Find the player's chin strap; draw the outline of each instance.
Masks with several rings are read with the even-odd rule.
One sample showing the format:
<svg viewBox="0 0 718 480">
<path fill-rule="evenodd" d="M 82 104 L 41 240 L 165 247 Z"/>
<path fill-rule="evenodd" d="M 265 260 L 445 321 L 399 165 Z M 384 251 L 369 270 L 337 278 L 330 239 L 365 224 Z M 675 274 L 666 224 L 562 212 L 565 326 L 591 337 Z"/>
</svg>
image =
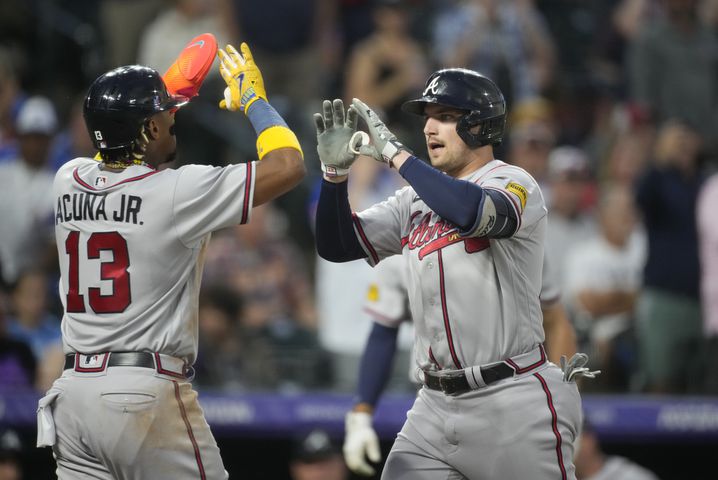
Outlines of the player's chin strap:
<svg viewBox="0 0 718 480">
<path fill-rule="evenodd" d="M 576 353 L 568 361 L 566 356 L 562 355 L 560 359 L 561 367 L 564 375 L 562 380 L 569 382 L 573 380 L 577 377 L 595 378 L 602 371 L 598 370 L 592 371 L 584 365 L 588 364 L 589 357 L 584 353 Z"/>
</svg>

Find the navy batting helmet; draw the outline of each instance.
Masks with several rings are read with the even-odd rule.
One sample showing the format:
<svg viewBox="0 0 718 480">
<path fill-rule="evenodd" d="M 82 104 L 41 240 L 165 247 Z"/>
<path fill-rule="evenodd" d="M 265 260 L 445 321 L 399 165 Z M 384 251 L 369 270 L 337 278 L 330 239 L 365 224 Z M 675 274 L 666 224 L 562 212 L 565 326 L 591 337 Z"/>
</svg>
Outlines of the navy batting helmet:
<svg viewBox="0 0 718 480">
<path fill-rule="evenodd" d="M 88 131 L 95 147 L 99 150 L 110 150 L 130 147 L 139 136 L 146 120 L 154 114 L 184 105 L 188 100 L 187 98 L 170 95 L 162 78 L 156 70 L 138 65 L 120 67 L 110 71 L 97 78 L 90 87 L 83 104 L 83 113 Z"/>
<path fill-rule="evenodd" d="M 404 103 L 401 108 L 406 112 L 424 116 L 424 109 L 427 104 L 436 104 L 456 108 L 467 112 L 459 118 L 456 129 L 459 136 L 469 147 L 474 148 L 486 145 L 499 144 L 503 137 L 506 118 L 506 104 L 503 94 L 493 81 L 477 72 L 461 68 L 450 68 L 437 71 L 430 76 L 421 97 Z M 470 131 L 478 126 L 476 134 Z"/>
</svg>

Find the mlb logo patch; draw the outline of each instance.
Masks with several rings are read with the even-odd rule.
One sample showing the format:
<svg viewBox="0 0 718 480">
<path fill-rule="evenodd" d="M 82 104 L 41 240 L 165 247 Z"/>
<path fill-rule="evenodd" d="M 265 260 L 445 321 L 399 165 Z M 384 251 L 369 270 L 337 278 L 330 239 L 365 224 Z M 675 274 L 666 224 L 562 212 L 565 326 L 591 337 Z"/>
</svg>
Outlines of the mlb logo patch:
<svg viewBox="0 0 718 480">
<path fill-rule="evenodd" d="M 88 356 L 84 356 L 83 361 L 83 366 L 87 367 L 98 366 L 100 363 L 100 356 L 98 355 L 90 355 Z"/>
<path fill-rule="evenodd" d="M 100 353 L 98 354 L 77 354 L 76 358 L 75 371 L 86 373 L 97 373 L 105 370 L 109 354 L 107 353 Z"/>
<path fill-rule="evenodd" d="M 95 179 L 94 186 L 97 187 L 102 187 L 106 185 L 107 181 L 107 177 L 105 176 L 99 176 Z"/>
</svg>

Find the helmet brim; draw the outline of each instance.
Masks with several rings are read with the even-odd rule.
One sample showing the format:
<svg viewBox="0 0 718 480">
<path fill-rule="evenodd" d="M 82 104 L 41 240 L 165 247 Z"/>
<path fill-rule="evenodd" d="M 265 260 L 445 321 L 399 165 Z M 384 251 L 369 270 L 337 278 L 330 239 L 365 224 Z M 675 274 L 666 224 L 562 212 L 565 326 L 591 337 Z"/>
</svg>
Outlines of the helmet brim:
<svg viewBox="0 0 718 480">
<path fill-rule="evenodd" d="M 422 98 L 411 100 L 404 102 L 401 106 L 401 110 L 407 113 L 416 115 L 423 116 L 426 104 L 431 103 L 422 97 Z"/>
<path fill-rule="evenodd" d="M 171 95 L 167 102 L 163 105 L 162 110 L 178 109 L 184 106 L 190 102 L 190 98 L 182 95 L 173 94 L 175 95 Z"/>
</svg>

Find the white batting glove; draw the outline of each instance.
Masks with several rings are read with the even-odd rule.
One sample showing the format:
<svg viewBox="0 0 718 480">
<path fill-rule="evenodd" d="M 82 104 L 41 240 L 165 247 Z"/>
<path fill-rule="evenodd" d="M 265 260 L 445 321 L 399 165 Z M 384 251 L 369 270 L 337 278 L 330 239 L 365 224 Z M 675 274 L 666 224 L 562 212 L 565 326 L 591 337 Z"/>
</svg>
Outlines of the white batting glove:
<svg viewBox="0 0 718 480">
<path fill-rule="evenodd" d="M 333 101 L 323 100 L 323 113 L 315 113 L 314 118 L 317 136 L 318 150 L 322 171 L 329 177 L 343 176 L 348 174 L 350 168 L 357 156 L 353 145 L 361 142 L 361 138 L 356 136 L 357 123 L 358 119 L 356 109 L 350 106 L 345 113 L 343 101 L 339 98 Z"/>
<path fill-rule="evenodd" d="M 371 140 L 371 144 L 363 144 L 359 146 L 358 150 L 362 155 L 371 156 L 377 161 L 385 163 L 391 167 L 392 165 L 391 161 L 400 151 L 409 151 L 386 126 L 374 111 L 359 99 L 354 98 L 352 104 L 358 114 L 366 123 L 369 131 L 368 134 Z"/>
<path fill-rule="evenodd" d="M 380 462 L 381 458 L 379 441 L 376 433 L 372 426 L 372 418 L 371 414 L 364 412 L 352 412 L 347 413 L 345 420 L 345 439 L 343 447 L 344 458 L 349 469 L 355 473 L 366 476 L 373 476 L 376 470 L 366 461 L 366 457 L 374 463 Z"/>
<path fill-rule="evenodd" d="M 564 381 L 569 382 L 573 381 L 578 377 L 594 378 L 602 372 L 599 370 L 592 371 L 584 365 L 588 364 L 589 357 L 584 353 L 576 353 L 568 361 L 566 356 L 562 355 L 560 359 L 561 368 L 564 374 Z"/>
</svg>

